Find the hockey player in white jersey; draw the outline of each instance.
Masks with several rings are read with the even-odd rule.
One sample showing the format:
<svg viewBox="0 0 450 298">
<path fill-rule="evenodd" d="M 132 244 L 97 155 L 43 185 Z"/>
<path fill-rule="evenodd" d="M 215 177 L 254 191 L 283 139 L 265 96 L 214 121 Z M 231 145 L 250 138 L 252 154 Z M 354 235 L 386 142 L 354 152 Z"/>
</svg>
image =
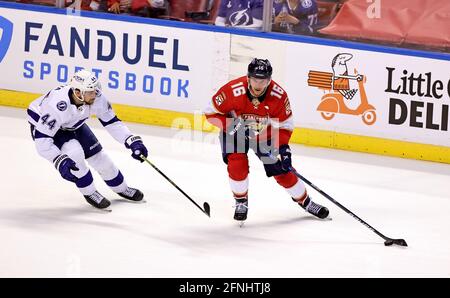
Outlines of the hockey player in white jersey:
<svg viewBox="0 0 450 298">
<path fill-rule="evenodd" d="M 92 115 L 96 115 L 102 124 L 113 138 L 132 151 L 132 157 L 142 162 L 140 155 L 147 157 L 148 152 L 140 137 L 132 135 L 129 129 L 118 119 L 106 98 L 101 92 L 101 86 L 94 74 L 86 70 L 76 72 L 69 84 L 53 89 L 44 96 L 40 97 L 32 102 L 27 110 L 29 122 L 31 126 L 31 133 L 37 150 L 40 155 L 52 163 L 64 179 L 74 182 L 88 203 L 99 209 L 104 209 L 110 205 L 110 201 L 100 194 L 96 189 L 91 172 L 85 161 L 98 172 L 108 186 L 122 197 L 132 201 L 141 201 L 144 195 L 141 191 L 128 186 L 122 174 L 105 152 L 94 134 L 85 122 Z"/>
</svg>

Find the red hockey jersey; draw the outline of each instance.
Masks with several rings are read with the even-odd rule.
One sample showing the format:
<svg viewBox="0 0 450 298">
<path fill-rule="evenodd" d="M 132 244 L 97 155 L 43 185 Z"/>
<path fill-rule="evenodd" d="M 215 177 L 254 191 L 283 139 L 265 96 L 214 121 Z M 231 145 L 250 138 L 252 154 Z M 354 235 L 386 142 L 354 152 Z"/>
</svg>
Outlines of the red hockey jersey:
<svg viewBox="0 0 450 298">
<path fill-rule="evenodd" d="M 258 133 L 258 140 L 271 138 L 279 146 L 288 143 L 294 128 L 291 109 L 288 96 L 284 89 L 279 86 L 273 79 L 268 86 L 262 101 L 258 102 L 252 102 L 249 96 L 247 75 L 233 80 L 221 87 L 213 97 L 205 112 L 208 121 L 212 124 L 226 131 L 229 125 L 226 118 L 241 117 L 249 123 L 251 128 Z M 233 110 L 236 115 L 231 115 Z"/>
</svg>

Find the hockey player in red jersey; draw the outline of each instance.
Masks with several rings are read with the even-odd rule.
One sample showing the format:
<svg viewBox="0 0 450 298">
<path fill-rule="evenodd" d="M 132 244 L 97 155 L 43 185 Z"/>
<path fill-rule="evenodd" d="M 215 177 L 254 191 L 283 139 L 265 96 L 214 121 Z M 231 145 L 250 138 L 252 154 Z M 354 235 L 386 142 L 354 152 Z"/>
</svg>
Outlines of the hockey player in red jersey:
<svg viewBox="0 0 450 298">
<path fill-rule="evenodd" d="M 287 93 L 272 78 L 272 67 L 269 61 L 255 58 L 248 66 L 248 71 L 247 75 L 231 81 L 221 87 L 213 97 L 205 112 L 208 121 L 221 129 L 220 137 L 223 159 L 227 166 L 230 184 L 236 203 L 234 219 L 240 221 L 247 219 L 248 205 L 248 182 L 249 166 L 247 153 L 251 148 L 263 163 L 267 177 L 274 177 L 278 184 L 284 187 L 293 200 L 308 212 L 320 218 L 326 218 L 329 213 L 328 209 L 312 201 L 307 192 L 304 183 L 294 174 L 289 170 L 292 166 L 291 153 L 289 142 L 294 127 L 290 105 Z M 279 156 L 279 159 L 274 160 L 273 156 Z"/>
</svg>

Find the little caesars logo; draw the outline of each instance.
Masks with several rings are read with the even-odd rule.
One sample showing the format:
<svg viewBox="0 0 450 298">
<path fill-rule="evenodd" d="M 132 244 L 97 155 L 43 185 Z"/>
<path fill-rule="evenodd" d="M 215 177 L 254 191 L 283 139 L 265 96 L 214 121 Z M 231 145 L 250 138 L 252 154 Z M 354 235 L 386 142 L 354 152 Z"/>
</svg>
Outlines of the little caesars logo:
<svg viewBox="0 0 450 298">
<path fill-rule="evenodd" d="M 366 76 L 359 74 L 355 70 L 354 75 L 350 75 L 347 66 L 347 62 L 351 60 L 354 55 L 347 53 L 340 53 L 333 58 L 332 63 L 332 72 L 314 71 L 310 71 L 308 75 L 308 85 L 312 87 L 316 87 L 326 92 L 322 97 L 321 101 L 317 108 L 323 118 L 327 120 L 333 119 L 336 114 L 344 114 L 356 116 L 361 116 L 363 122 L 367 125 L 373 125 L 376 121 L 375 107 L 369 104 L 364 85 L 366 81 Z M 352 107 L 348 104 L 355 100 L 359 103 L 356 107 Z"/>
</svg>

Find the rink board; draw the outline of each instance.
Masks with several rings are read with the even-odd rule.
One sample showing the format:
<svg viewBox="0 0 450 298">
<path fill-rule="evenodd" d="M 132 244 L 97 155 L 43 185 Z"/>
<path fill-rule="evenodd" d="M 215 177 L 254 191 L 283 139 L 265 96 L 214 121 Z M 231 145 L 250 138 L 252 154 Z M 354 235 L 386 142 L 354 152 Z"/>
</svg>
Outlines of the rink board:
<svg viewBox="0 0 450 298">
<path fill-rule="evenodd" d="M 227 80 L 245 74 L 246 66 L 253 56 L 269 58 L 274 66 L 274 79 L 288 92 L 296 126 L 292 139 L 295 143 L 450 163 L 449 107 L 450 103 L 450 55 L 358 44 L 354 43 L 272 33 L 261 33 L 199 25 L 94 13 L 73 14 L 68 11 L 45 7 L 24 6 L 13 3 L 0 3 L 0 25 L 2 32 L 0 43 L 0 70 L 4 75 L 0 82 L 0 104 L 25 108 L 33 99 L 58 85 L 66 83 L 76 69 L 84 67 L 97 72 L 105 93 L 122 120 L 155 125 L 172 126 L 207 131 L 214 130 L 201 115 L 211 96 Z M 329 82 L 332 73 L 348 77 L 347 82 Z M 364 79 L 360 82 L 356 78 L 358 74 Z"/>
</svg>

